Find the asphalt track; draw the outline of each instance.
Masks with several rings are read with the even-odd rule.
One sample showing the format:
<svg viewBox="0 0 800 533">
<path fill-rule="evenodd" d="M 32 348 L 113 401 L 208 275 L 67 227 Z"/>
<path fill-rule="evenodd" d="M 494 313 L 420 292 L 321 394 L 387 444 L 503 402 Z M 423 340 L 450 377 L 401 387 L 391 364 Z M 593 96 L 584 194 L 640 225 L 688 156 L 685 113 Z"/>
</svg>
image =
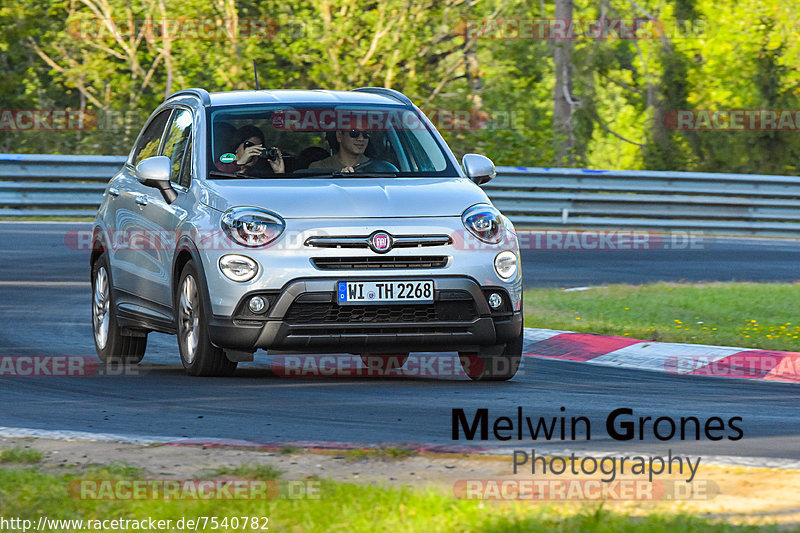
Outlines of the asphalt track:
<svg viewBox="0 0 800 533">
<path fill-rule="evenodd" d="M 137 370 L 120 376 L 68 377 L 0 377 L 0 427 L 207 439 L 241 439 L 264 443 L 287 443 L 297 441 L 372 444 L 422 443 L 433 445 L 485 448 L 511 447 L 556 452 L 567 450 L 591 452 L 635 451 L 651 454 L 671 452 L 710 456 L 757 457 L 800 461 L 800 422 L 796 411 L 800 390 L 797 385 L 681 376 L 526 357 L 519 375 L 509 383 L 473 383 L 460 376 L 446 379 L 294 378 L 274 376 L 265 357 L 241 366 L 233 378 L 189 378 L 180 369 L 175 338 L 151 333 L 146 358 Z M 0 355 L 94 355 L 89 318 L 88 252 L 66 248 L 63 234 L 84 224 L 0 223 Z M 799 278 L 800 243 L 793 241 L 707 239 L 700 249 L 633 251 L 524 251 L 525 285 L 572 286 L 619 282 L 638 283 L 660 280 L 712 280 L 793 281 Z M 528 417 L 557 416 L 586 416 L 592 423 L 592 441 L 451 441 L 451 410 L 488 408 L 491 416 L 514 416 L 519 405 Z M 660 442 L 651 436 L 629 443 L 611 440 L 604 431 L 606 415 L 618 407 L 632 407 L 635 416 L 742 417 L 743 440 Z"/>
</svg>

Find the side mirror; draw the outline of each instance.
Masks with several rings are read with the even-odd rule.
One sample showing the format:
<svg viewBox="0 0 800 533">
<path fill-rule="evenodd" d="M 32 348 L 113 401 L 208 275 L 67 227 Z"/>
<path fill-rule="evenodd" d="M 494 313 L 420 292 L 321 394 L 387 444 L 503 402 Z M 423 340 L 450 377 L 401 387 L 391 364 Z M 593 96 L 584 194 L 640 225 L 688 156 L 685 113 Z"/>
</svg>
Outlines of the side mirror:
<svg viewBox="0 0 800 533">
<path fill-rule="evenodd" d="M 467 177 L 477 185 L 481 185 L 491 180 L 496 174 L 495 167 L 492 161 L 488 158 L 482 155 L 476 154 L 465 154 L 462 159 L 462 164 Z"/>
<path fill-rule="evenodd" d="M 142 160 L 136 167 L 136 175 L 138 180 L 145 186 L 154 188 L 159 190 L 167 204 L 173 203 L 177 198 L 177 193 L 172 187 L 170 182 L 171 164 L 170 159 L 165 156 L 154 156 Z"/>
</svg>

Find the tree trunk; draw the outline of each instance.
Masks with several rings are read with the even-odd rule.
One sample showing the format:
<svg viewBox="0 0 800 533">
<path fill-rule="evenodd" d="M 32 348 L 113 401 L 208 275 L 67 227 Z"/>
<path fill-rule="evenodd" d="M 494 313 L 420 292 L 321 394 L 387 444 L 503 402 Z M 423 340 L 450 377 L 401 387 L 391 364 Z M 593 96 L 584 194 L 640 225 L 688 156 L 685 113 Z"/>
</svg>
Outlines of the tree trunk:
<svg viewBox="0 0 800 533">
<path fill-rule="evenodd" d="M 554 57 L 556 76 L 554 95 L 553 126 L 554 140 L 554 156 L 556 164 L 570 166 L 575 163 L 574 150 L 575 141 L 572 117 L 575 103 L 572 96 L 572 67 L 571 63 L 572 41 L 568 38 L 555 40 Z M 573 11 L 573 0 L 556 0 L 555 24 L 564 24 L 568 32 L 571 25 Z"/>
<path fill-rule="evenodd" d="M 465 52 L 465 74 L 469 89 L 468 101 L 472 109 L 480 110 L 482 106 L 482 97 L 481 99 L 482 84 L 480 76 L 480 65 L 476 54 L 474 48 L 468 48 Z"/>
</svg>

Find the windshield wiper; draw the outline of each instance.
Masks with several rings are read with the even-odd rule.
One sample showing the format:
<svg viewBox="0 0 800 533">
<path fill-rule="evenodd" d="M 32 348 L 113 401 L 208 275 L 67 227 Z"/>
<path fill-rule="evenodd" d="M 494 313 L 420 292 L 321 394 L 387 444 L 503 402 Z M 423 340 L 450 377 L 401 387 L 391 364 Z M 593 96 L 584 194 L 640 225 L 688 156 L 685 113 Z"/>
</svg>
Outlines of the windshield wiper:
<svg viewBox="0 0 800 533">
<path fill-rule="evenodd" d="M 339 171 L 315 172 L 302 172 L 296 171 L 290 175 L 297 177 L 310 178 L 380 178 L 392 178 L 397 177 L 397 173 L 391 172 L 357 172 L 347 173 Z"/>
<path fill-rule="evenodd" d="M 332 172 L 332 177 L 342 177 L 349 178 L 356 177 L 363 178 L 361 177 L 372 178 L 384 178 L 397 177 L 397 174 L 393 172 L 359 172 L 345 173 L 340 171 Z"/>
<path fill-rule="evenodd" d="M 250 178 L 257 178 L 257 176 L 253 176 L 248 174 L 242 174 L 225 172 L 217 170 L 210 170 L 209 173 L 210 176 L 217 177 L 237 179 Z"/>
</svg>

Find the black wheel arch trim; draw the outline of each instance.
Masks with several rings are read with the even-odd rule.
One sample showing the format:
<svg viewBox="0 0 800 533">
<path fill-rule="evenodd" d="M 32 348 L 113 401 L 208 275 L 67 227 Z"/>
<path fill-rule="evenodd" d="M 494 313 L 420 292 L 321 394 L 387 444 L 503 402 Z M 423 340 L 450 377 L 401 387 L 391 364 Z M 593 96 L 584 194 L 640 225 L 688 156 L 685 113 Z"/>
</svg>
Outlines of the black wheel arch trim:
<svg viewBox="0 0 800 533">
<path fill-rule="evenodd" d="M 189 236 L 183 235 L 178 241 L 173 257 L 173 261 L 171 267 L 171 283 L 173 290 L 171 291 L 172 299 L 171 303 L 173 318 L 177 326 L 177 295 L 179 288 L 177 285 L 183 266 L 178 269 L 178 260 L 185 251 L 190 255 L 190 259 L 194 265 L 199 277 L 198 283 L 202 283 L 203 287 L 200 292 L 203 300 L 203 304 L 208 311 L 208 317 L 214 316 L 213 315 L 204 266 L 200 254 L 196 245 Z"/>
</svg>

